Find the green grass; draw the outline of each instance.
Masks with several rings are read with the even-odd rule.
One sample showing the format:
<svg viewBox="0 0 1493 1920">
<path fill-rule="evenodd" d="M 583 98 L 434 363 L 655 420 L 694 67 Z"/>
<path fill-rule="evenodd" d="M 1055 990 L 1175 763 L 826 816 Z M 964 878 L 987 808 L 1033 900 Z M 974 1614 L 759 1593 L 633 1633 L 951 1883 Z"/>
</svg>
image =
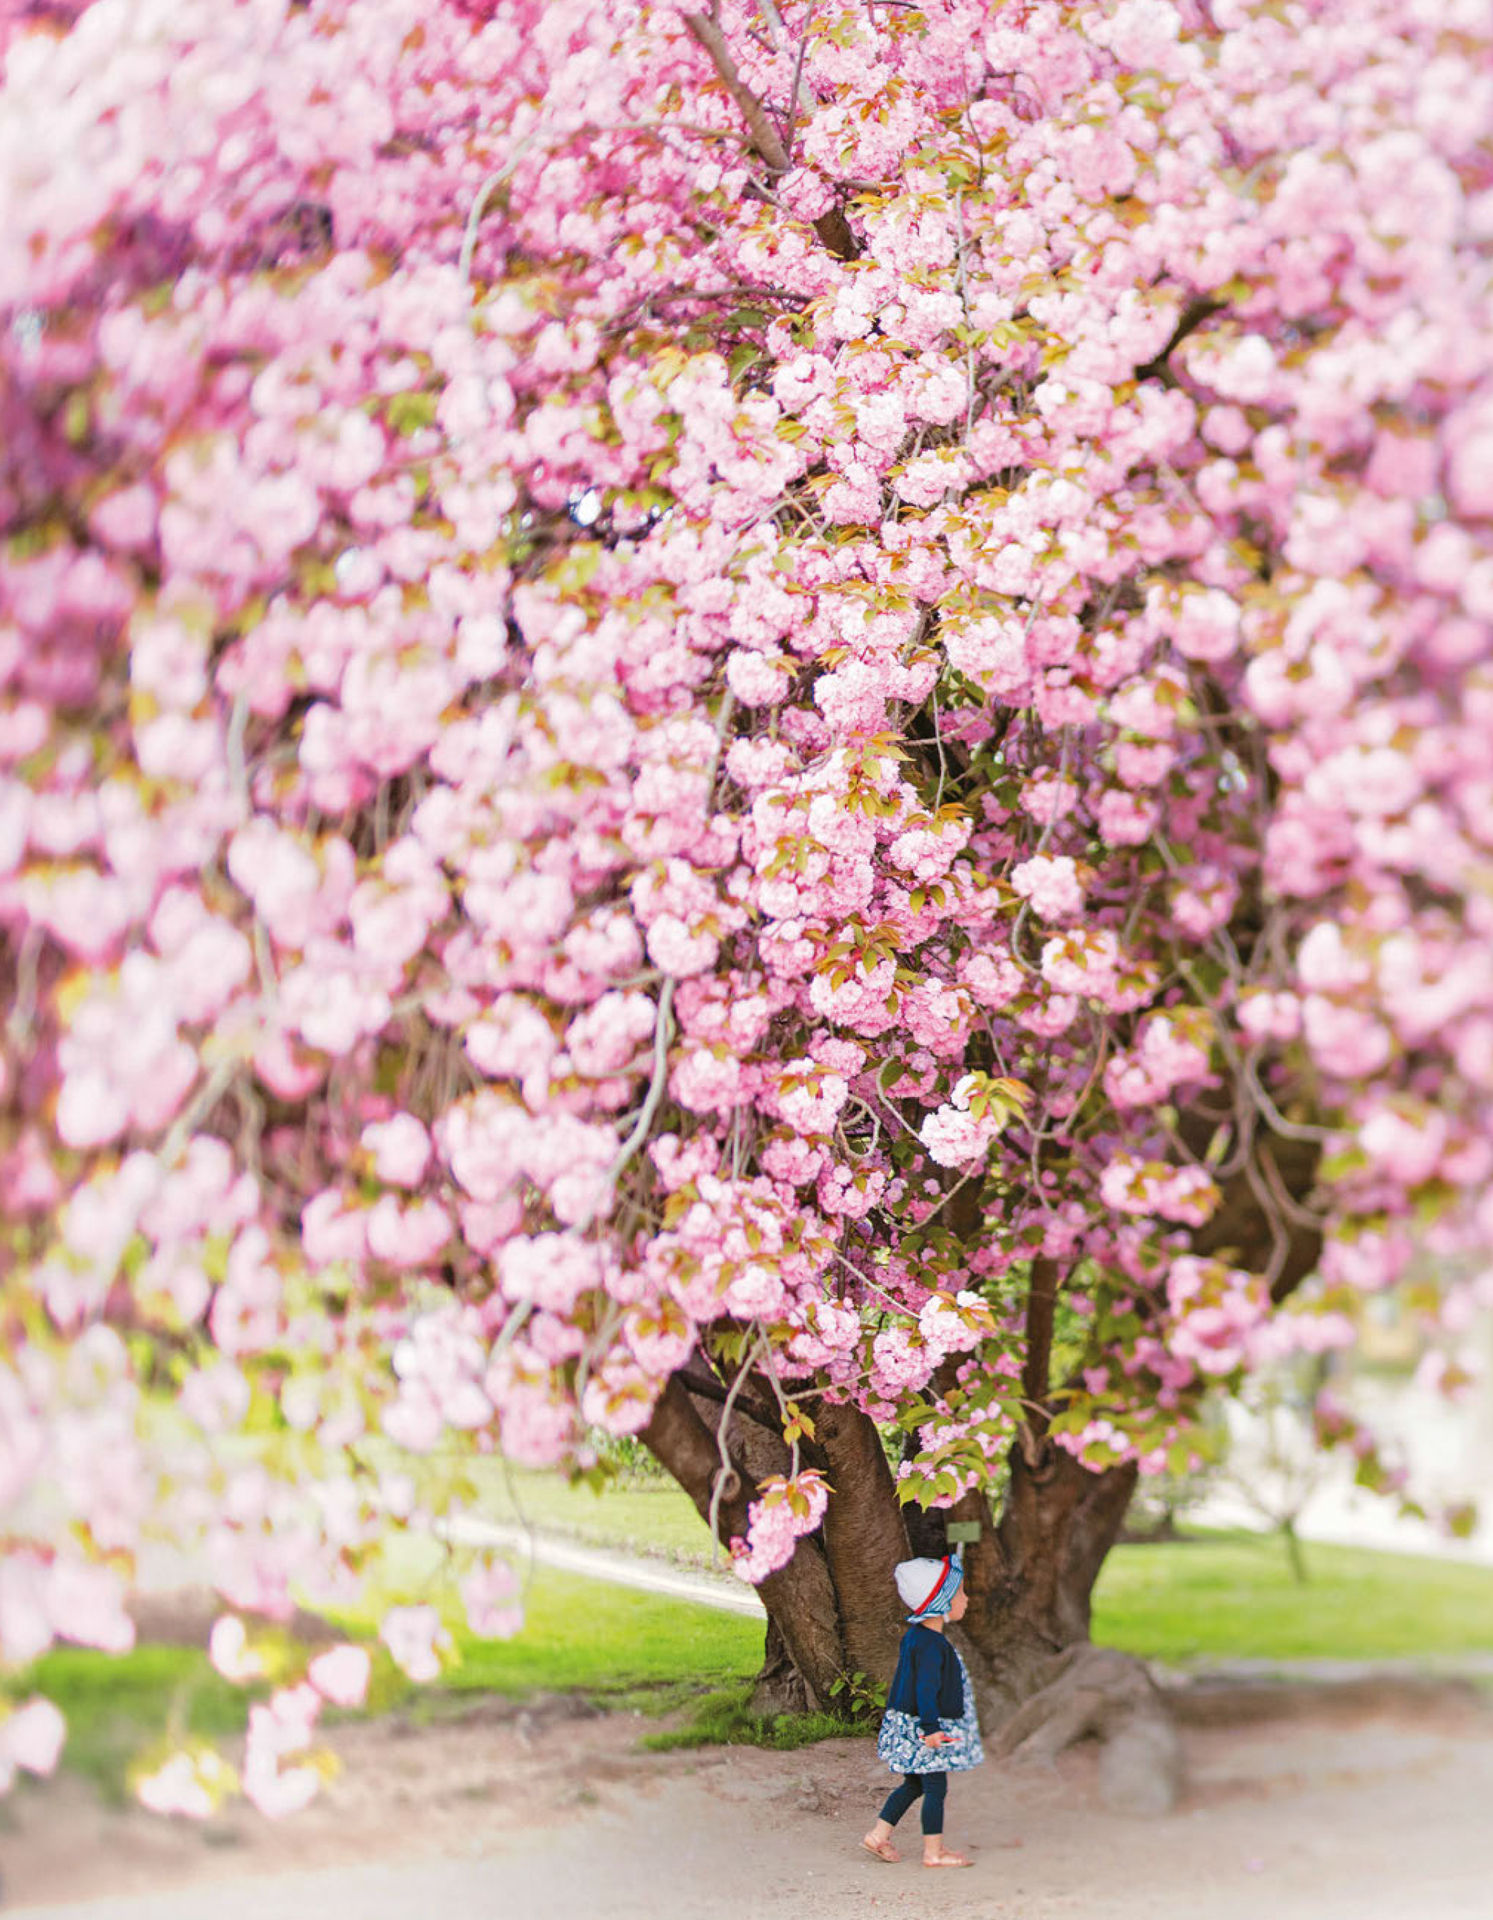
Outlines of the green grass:
<svg viewBox="0 0 1493 1920">
<path fill-rule="evenodd" d="M 1094 1639 L 1160 1661 L 1249 1658 L 1262 1660 L 1415 1658 L 1493 1652 L 1493 1570 L 1465 1564 L 1308 1542 L 1302 1544 L 1310 1580 L 1304 1585 L 1293 1580 L 1283 1543 L 1274 1537 L 1242 1534 L 1204 1534 L 1180 1542 L 1119 1548 L 1110 1555 L 1095 1592 Z"/>
<path fill-rule="evenodd" d="M 250 1698 L 263 1697 L 264 1688 L 251 1695 L 220 1677 L 202 1650 L 188 1647 L 145 1645 L 121 1657 L 79 1648 L 59 1648 L 47 1654 L 16 1680 L 15 1695 L 22 1698 L 34 1690 L 47 1694 L 65 1714 L 68 1729 L 63 1765 L 91 1782 L 105 1799 L 118 1804 L 125 1796 L 125 1773 L 138 1752 L 166 1732 L 222 1740 L 243 1732 Z"/>
<path fill-rule="evenodd" d="M 755 1715 L 750 1711 L 751 1683 L 712 1692 L 691 1704 L 686 1725 L 642 1736 L 637 1744 L 644 1751 L 665 1751 L 713 1745 L 752 1745 L 789 1751 L 828 1738 L 862 1734 L 869 1730 L 866 1724 L 858 1726 L 827 1713 Z"/>
<path fill-rule="evenodd" d="M 538 1691 L 580 1691 L 602 1698 L 649 1688 L 704 1687 L 749 1680 L 761 1664 L 762 1624 L 755 1618 L 538 1568 L 524 1595 L 525 1623 L 521 1632 L 508 1641 L 478 1642 L 463 1630 L 455 1635 L 463 1661 L 438 1684 L 449 1691 L 495 1691 L 512 1695 Z"/>
</svg>

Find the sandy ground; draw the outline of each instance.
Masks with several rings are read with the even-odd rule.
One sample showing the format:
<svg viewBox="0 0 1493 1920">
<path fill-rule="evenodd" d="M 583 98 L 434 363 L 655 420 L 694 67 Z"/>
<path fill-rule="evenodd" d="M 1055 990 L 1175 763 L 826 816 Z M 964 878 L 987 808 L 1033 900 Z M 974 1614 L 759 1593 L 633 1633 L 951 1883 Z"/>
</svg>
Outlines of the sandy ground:
<svg viewBox="0 0 1493 1920">
<path fill-rule="evenodd" d="M 0 1817 L 6 1920 L 43 1913 L 60 1920 L 352 1920 L 526 1920 L 558 1910 L 593 1920 L 758 1920 L 782 1917 L 981 1920 L 1485 1920 L 1493 1910 L 1493 1713 L 1445 1694 L 1417 1703 L 1316 1702 L 1291 1714 L 1187 1728 L 1188 1788 L 1178 1811 L 1159 1820 L 1128 1820 L 1098 1807 L 1092 1754 L 1070 1753 L 1056 1770 L 1020 1771 L 991 1764 L 951 1785 L 950 1839 L 974 1851 L 973 1871 L 930 1874 L 919 1866 L 917 1833 L 907 1833 L 903 1864 L 887 1868 L 860 1852 L 857 1841 L 888 1782 L 868 1742 L 838 1741 L 786 1755 L 741 1748 L 647 1756 L 634 1749 L 643 1724 L 633 1716 L 581 1717 L 563 1703 L 520 1712 L 489 1702 L 458 1723 L 345 1727 L 337 1738 L 345 1769 L 321 1802 L 297 1819 L 272 1827 L 241 1807 L 202 1828 L 101 1809 L 77 1783 L 59 1782 L 13 1797 Z"/>
</svg>

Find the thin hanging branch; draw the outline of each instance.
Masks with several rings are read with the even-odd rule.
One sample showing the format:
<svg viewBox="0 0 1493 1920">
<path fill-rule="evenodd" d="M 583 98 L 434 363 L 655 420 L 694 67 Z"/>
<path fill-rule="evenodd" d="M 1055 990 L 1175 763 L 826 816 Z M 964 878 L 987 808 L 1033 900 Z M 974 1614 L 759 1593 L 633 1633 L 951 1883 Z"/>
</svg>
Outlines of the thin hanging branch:
<svg viewBox="0 0 1493 1920">
<path fill-rule="evenodd" d="M 718 1530 L 721 1501 L 734 1499 L 740 1490 L 740 1478 L 730 1457 L 729 1446 L 730 1423 L 736 1402 L 752 1370 L 756 1358 L 758 1342 L 753 1342 L 747 1348 L 738 1371 L 726 1395 L 716 1433 L 720 1467 L 713 1477 L 707 1518 L 715 1549 L 721 1545 Z"/>
<path fill-rule="evenodd" d="M 673 1031 L 672 1004 L 676 982 L 672 977 L 665 981 L 657 1003 L 652 1076 L 648 1090 L 633 1127 L 620 1149 L 607 1175 L 608 1190 L 612 1190 L 628 1164 L 645 1140 L 662 1099 L 666 1085 L 668 1050 Z"/>
</svg>

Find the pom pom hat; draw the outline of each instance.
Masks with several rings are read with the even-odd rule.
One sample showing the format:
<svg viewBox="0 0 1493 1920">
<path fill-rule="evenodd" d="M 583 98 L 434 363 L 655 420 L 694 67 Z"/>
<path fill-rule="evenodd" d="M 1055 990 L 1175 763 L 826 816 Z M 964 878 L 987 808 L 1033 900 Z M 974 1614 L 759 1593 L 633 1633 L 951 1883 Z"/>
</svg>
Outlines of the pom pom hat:
<svg viewBox="0 0 1493 1920">
<path fill-rule="evenodd" d="M 962 1561 L 952 1555 L 940 1559 L 917 1558 L 898 1563 L 894 1571 L 894 1578 L 900 1597 L 911 1610 L 907 1619 L 912 1623 L 948 1614 L 963 1577 Z"/>
</svg>

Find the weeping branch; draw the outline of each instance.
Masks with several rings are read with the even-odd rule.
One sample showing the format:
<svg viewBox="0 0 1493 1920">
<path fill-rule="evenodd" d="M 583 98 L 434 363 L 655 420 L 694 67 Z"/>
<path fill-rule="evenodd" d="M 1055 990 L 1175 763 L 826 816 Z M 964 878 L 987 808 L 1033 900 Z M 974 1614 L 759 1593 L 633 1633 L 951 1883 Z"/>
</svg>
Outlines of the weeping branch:
<svg viewBox="0 0 1493 1920">
<path fill-rule="evenodd" d="M 673 1034 L 672 1004 L 676 982 L 672 977 L 665 980 L 657 1003 L 652 1073 L 648 1090 L 634 1124 L 608 1172 L 608 1190 L 613 1189 L 624 1170 L 646 1139 L 664 1094 L 667 1077 L 668 1046 Z"/>
<path fill-rule="evenodd" d="M 676 1374 L 690 1395 L 723 1406 L 727 1398 L 727 1388 L 714 1378 L 688 1366 Z M 737 1398 L 736 1409 L 742 1416 L 775 1436 L 780 1437 L 782 1423 L 773 1410 L 760 1401 L 743 1394 Z"/>
</svg>

